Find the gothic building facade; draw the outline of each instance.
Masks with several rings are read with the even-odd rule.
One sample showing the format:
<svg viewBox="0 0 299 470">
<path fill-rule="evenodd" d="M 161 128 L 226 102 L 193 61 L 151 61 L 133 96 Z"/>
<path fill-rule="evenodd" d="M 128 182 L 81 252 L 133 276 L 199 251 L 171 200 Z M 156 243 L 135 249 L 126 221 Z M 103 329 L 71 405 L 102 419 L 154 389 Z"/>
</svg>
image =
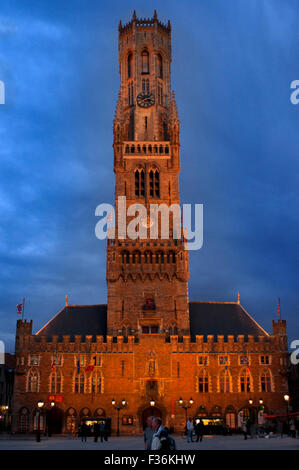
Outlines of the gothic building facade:
<svg viewBox="0 0 299 470">
<path fill-rule="evenodd" d="M 161 237 L 161 216 L 154 221 L 148 216 L 140 221 L 147 234 L 141 239 L 120 235 L 121 221 L 117 215 L 115 222 L 116 236 L 107 240 L 107 275 L 108 296 L 107 305 L 66 305 L 39 331 L 33 334 L 32 321 L 18 320 L 16 335 L 16 370 L 13 409 L 13 430 L 27 432 L 37 427 L 37 402 L 44 403 L 38 425 L 45 427 L 48 418 L 57 432 L 69 432 L 77 429 L 84 417 L 91 421 L 104 417 L 111 419 L 112 432 L 116 431 L 119 412 L 121 432 L 140 433 L 145 419 L 150 414 L 160 415 L 167 426 L 180 430 L 184 428 L 186 416 L 199 417 L 212 424 L 224 423 L 238 429 L 244 415 L 262 423 L 265 413 L 285 411 L 283 395 L 287 392 L 286 372 L 288 360 L 286 326 L 284 319 L 273 323 L 273 332 L 268 334 L 246 311 L 238 300 L 231 302 L 208 302 L 188 301 L 188 248 L 183 234 L 175 235 L 173 218 L 170 222 L 170 237 Z M 167 207 L 180 203 L 179 184 L 180 160 L 180 124 L 174 94 L 171 89 L 171 25 L 162 24 L 155 13 L 152 19 L 138 19 L 134 11 L 132 20 L 126 25 L 119 24 L 119 55 L 120 89 L 114 121 L 115 208 L 118 215 L 119 197 L 126 198 L 126 205 L 141 204 L 149 211 L 153 204 L 163 204 Z M 153 223 L 157 225 L 157 238 L 151 238 L 149 232 Z"/>
</svg>

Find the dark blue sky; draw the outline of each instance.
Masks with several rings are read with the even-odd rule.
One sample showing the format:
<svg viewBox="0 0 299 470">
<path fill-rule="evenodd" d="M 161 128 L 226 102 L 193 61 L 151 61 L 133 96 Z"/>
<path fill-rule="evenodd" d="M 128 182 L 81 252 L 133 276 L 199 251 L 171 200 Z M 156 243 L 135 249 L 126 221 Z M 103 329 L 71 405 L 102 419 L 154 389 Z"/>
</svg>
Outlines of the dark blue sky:
<svg viewBox="0 0 299 470">
<path fill-rule="evenodd" d="M 0 186 L 0 227 L 1 290 L 0 295 L 1 339 L 6 342 L 8 351 L 13 349 L 16 319 L 16 304 L 26 297 L 26 317 L 33 319 L 35 332 L 64 305 L 64 297 L 68 292 L 70 304 L 106 303 L 105 262 L 105 244 L 94 237 L 95 209 L 100 202 L 113 202 L 114 184 L 112 142 L 112 123 L 119 86 L 117 48 L 119 20 L 129 21 L 135 7 L 138 17 L 151 17 L 155 8 L 163 22 L 171 19 L 173 43 L 172 86 L 175 91 L 181 122 L 181 170 L 180 186 L 182 203 L 204 203 L 204 247 L 199 251 L 190 253 L 190 300 L 235 300 L 239 290 L 243 305 L 265 329 L 271 332 L 271 320 L 276 317 L 277 297 L 281 298 L 282 317 L 288 320 L 289 341 L 299 338 L 298 307 L 299 217 L 298 213 L 299 161 L 299 107 L 290 103 L 290 82 L 299 78 L 298 46 L 298 2 L 285 0 L 228 0 L 141 1 L 51 0 L 51 2 L 2 0 L 0 16 L 0 79 L 6 84 L 6 104 L 0 106 L 0 149 L 1 163 Z"/>
</svg>

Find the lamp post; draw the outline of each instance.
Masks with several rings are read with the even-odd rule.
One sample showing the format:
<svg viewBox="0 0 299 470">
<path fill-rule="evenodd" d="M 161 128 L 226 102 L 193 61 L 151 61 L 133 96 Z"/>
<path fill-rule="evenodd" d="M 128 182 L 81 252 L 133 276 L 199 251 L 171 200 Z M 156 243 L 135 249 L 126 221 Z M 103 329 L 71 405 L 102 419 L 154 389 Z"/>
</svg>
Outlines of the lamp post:
<svg viewBox="0 0 299 470">
<path fill-rule="evenodd" d="M 151 399 L 150 402 L 150 406 L 153 407 L 155 406 L 155 400 Z"/>
<path fill-rule="evenodd" d="M 287 422 L 288 428 L 289 426 L 289 402 L 290 398 L 288 394 L 286 394 L 285 393 L 284 398 L 286 405 Z"/>
<path fill-rule="evenodd" d="M 188 408 L 191 408 L 194 402 L 192 398 L 192 397 L 188 400 L 190 401 L 184 400 L 182 398 L 181 396 L 178 402 L 178 406 L 184 409 L 185 409 L 185 419 L 187 424 L 187 412 Z"/>
<path fill-rule="evenodd" d="M 36 409 L 37 415 L 37 428 L 36 441 L 39 442 L 40 442 L 40 416 L 43 405 L 44 407 L 44 402 L 43 402 L 40 400 L 37 405 L 37 411 Z"/>
<path fill-rule="evenodd" d="M 119 428 L 119 413 L 121 409 L 127 408 L 128 405 L 125 399 L 124 399 L 120 402 L 116 402 L 114 398 L 112 399 L 112 403 L 113 407 L 117 410 L 117 431 L 116 435 L 118 436 L 120 435 Z"/>
</svg>

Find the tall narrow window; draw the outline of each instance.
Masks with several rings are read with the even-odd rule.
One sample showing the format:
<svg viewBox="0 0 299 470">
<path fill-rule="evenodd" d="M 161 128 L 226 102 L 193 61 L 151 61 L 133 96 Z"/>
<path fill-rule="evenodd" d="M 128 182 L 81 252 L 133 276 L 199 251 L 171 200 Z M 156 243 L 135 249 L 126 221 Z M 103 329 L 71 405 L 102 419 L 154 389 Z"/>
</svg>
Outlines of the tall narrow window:
<svg viewBox="0 0 299 470">
<path fill-rule="evenodd" d="M 158 53 L 157 60 L 157 67 L 158 77 L 162 79 L 163 77 L 163 63 L 162 56 L 159 54 Z"/>
<path fill-rule="evenodd" d="M 261 392 L 271 392 L 271 378 L 270 373 L 269 371 L 265 371 L 261 374 L 260 379 L 260 386 Z"/>
<path fill-rule="evenodd" d="M 149 79 L 143 79 L 142 82 L 142 91 L 145 92 L 149 93 Z"/>
<path fill-rule="evenodd" d="M 243 370 L 245 371 L 242 371 L 239 378 L 240 382 L 240 392 L 250 392 L 251 390 L 251 382 L 249 373 L 247 370 Z"/>
<path fill-rule="evenodd" d="M 201 393 L 208 393 L 209 391 L 209 378 L 207 372 L 204 370 L 202 370 L 198 378 L 198 392 Z"/>
<path fill-rule="evenodd" d="M 128 78 L 131 78 L 132 76 L 133 56 L 131 52 L 128 56 L 127 68 L 128 74 Z"/>
<path fill-rule="evenodd" d="M 158 104 L 163 105 L 163 89 L 162 84 L 158 84 Z"/>
<path fill-rule="evenodd" d="M 160 188 L 159 171 L 156 169 L 152 170 L 150 170 L 149 175 L 149 188 L 150 196 L 153 197 L 160 197 Z"/>
<path fill-rule="evenodd" d="M 142 53 L 142 73 L 149 73 L 149 55 L 148 51 L 144 50 Z"/>
<path fill-rule="evenodd" d="M 134 92 L 133 81 L 129 81 L 131 82 L 128 82 L 128 105 L 131 106 L 134 104 L 134 94 L 133 94 Z"/>
<path fill-rule="evenodd" d="M 144 197 L 145 193 L 145 191 L 144 170 L 140 170 L 138 169 L 136 170 L 135 171 L 135 196 L 140 197 Z"/>
<path fill-rule="evenodd" d="M 30 372 L 28 378 L 28 392 L 38 392 L 39 390 L 39 380 L 38 373 L 34 372 Z"/>
</svg>

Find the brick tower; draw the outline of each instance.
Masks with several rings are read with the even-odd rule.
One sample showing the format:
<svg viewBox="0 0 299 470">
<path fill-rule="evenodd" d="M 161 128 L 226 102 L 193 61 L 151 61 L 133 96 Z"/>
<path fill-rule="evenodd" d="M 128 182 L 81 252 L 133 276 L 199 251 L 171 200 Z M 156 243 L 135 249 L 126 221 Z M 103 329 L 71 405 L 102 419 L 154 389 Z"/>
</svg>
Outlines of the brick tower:
<svg viewBox="0 0 299 470">
<path fill-rule="evenodd" d="M 107 284 L 108 288 L 107 331 L 108 335 L 167 334 L 190 335 L 188 297 L 188 253 L 181 231 L 177 236 L 173 230 L 173 220 L 170 215 L 170 236 L 166 238 L 161 234 L 161 216 L 157 215 L 158 238 L 150 238 L 150 227 L 154 222 L 149 216 L 151 205 L 156 204 L 163 204 L 167 207 L 180 204 L 179 189 L 180 155 L 179 132 L 179 122 L 174 94 L 171 90 L 170 72 L 171 58 L 171 29 L 170 22 L 166 25 L 158 21 L 156 11 L 152 19 L 138 19 L 134 11 L 132 19 L 127 25 L 119 24 L 119 55 L 120 89 L 114 121 L 114 168 L 115 176 L 116 238 L 107 242 Z M 134 204 L 143 204 L 147 210 L 147 216 L 141 223 L 146 231 L 146 237 L 133 239 L 127 235 L 121 236 L 119 231 L 120 221 L 117 215 L 119 197 L 126 197 L 126 208 Z M 125 227 L 131 219 L 127 218 Z"/>
</svg>

